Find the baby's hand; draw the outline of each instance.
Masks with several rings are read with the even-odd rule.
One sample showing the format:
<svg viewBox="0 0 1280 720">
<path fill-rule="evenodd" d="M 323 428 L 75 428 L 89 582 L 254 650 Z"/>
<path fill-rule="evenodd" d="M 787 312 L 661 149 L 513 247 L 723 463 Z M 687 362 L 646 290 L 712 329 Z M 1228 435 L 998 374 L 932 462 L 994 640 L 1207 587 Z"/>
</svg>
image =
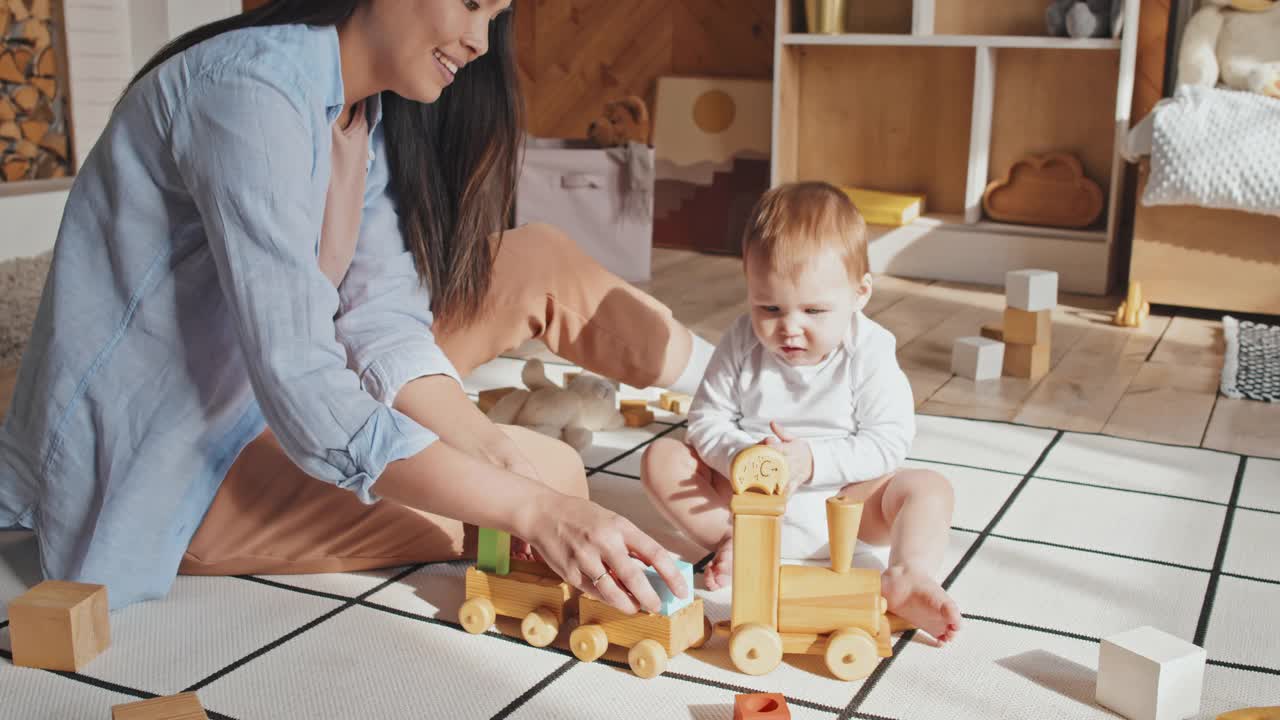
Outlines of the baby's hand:
<svg viewBox="0 0 1280 720">
<path fill-rule="evenodd" d="M 787 459 L 790 478 L 789 486 L 784 492 L 788 495 L 798 487 L 808 483 L 812 479 L 813 469 L 813 458 L 811 449 L 807 441 L 795 438 L 775 421 L 770 426 L 776 437 L 765 438 L 763 444 L 781 452 Z"/>
</svg>

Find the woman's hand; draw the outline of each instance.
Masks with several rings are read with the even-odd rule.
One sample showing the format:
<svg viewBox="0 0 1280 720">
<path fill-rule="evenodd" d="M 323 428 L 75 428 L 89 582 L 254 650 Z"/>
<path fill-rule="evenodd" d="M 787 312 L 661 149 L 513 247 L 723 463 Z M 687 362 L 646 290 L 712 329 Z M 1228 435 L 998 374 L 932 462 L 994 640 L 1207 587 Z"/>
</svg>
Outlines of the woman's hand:
<svg viewBox="0 0 1280 720">
<path fill-rule="evenodd" d="M 530 540 L 549 567 L 572 586 L 599 598 L 621 611 L 630 614 L 640 609 L 655 613 L 660 611 L 661 601 L 643 572 L 644 565 L 652 565 L 678 598 L 687 598 L 691 591 L 676 568 L 669 553 L 627 519 L 587 500 L 556 493 L 551 493 L 530 504 L 521 523 L 520 533 Z"/>
</svg>

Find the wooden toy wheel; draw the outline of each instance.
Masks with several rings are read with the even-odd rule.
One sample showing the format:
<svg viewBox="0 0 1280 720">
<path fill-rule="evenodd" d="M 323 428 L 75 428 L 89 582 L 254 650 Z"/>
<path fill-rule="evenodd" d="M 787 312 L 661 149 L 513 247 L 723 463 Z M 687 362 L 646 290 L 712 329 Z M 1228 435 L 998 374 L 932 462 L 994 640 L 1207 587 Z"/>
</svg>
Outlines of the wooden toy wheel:
<svg viewBox="0 0 1280 720">
<path fill-rule="evenodd" d="M 609 642 L 605 630 L 599 625 L 582 625 L 574 629 L 570 636 L 570 644 L 573 654 L 580 660 L 586 662 L 592 662 L 602 656 L 607 649 Z"/>
<path fill-rule="evenodd" d="M 631 648 L 628 654 L 628 663 L 635 676 L 646 679 L 654 677 L 662 673 L 665 669 L 667 662 L 667 655 L 660 643 L 652 639 L 644 639 Z"/>
<path fill-rule="evenodd" d="M 535 647 L 544 647 L 550 644 L 558 634 L 559 628 L 559 622 L 556 616 L 546 609 L 539 608 L 526 615 L 521 624 L 521 633 L 526 642 Z"/>
<path fill-rule="evenodd" d="M 472 634 L 481 634 L 488 630 L 496 620 L 496 611 L 491 601 L 484 597 L 475 597 L 464 602 L 459 611 L 459 617 L 461 624 L 466 631 Z"/>
<path fill-rule="evenodd" d="M 780 635 L 774 630 L 762 624 L 756 623 L 749 623 L 741 626 L 733 632 L 730 641 L 730 655 L 734 664 L 741 672 L 751 675 L 761 675 L 774 670 L 781 661 L 783 653 L 783 645 Z"/>
<path fill-rule="evenodd" d="M 692 643 L 691 643 L 690 647 L 694 649 L 701 648 L 709 640 L 713 633 L 713 629 L 711 621 L 704 616 L 703 621 L 703 635 Z"/>
<path fill-rule="evenodd" d="M 835 631 L 829 638 L 825 652 L 825 659 L 827 667 L 834 676 L 842 680 L 855 680 L 867 677 L 880 661 L 874 638 L 862 628 L 849 628 Z"/>
</svg>

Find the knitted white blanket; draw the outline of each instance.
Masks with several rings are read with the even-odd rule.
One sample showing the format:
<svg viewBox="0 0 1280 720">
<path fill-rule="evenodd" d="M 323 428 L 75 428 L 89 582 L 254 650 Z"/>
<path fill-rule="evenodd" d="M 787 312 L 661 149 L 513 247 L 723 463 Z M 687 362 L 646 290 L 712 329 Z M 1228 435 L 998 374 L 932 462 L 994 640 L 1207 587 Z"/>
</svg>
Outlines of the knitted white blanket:
<svg viewBox="0 0 1280 720">
<path fill-rule="evenodd" d="M 1173 98 L 1162 102 L 1152 114 L 1151 172 L 1142 201 L 1145 205 L 1190 205 L 1241 210 L 1255 213 L 1280 215 L 1280 100 L 1245 92 L 1185 85 L 1178 88 Z"/>
</svg>

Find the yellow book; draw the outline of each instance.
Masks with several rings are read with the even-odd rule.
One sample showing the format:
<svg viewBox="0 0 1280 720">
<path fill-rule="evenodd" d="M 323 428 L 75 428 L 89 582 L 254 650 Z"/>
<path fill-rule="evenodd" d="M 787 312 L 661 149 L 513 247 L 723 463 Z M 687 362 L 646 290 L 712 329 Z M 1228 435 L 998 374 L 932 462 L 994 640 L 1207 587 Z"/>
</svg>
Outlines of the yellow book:
<svg viewBox="0 0 1280 720">
<path fill-rule="evenodd" d="M 907 224 L 921 216 L 924 211 L 925 196 L 892 193 L 849 187 L 840 188 L 852 201 L 869 224 L 900 226 Z"/>
</svg>

